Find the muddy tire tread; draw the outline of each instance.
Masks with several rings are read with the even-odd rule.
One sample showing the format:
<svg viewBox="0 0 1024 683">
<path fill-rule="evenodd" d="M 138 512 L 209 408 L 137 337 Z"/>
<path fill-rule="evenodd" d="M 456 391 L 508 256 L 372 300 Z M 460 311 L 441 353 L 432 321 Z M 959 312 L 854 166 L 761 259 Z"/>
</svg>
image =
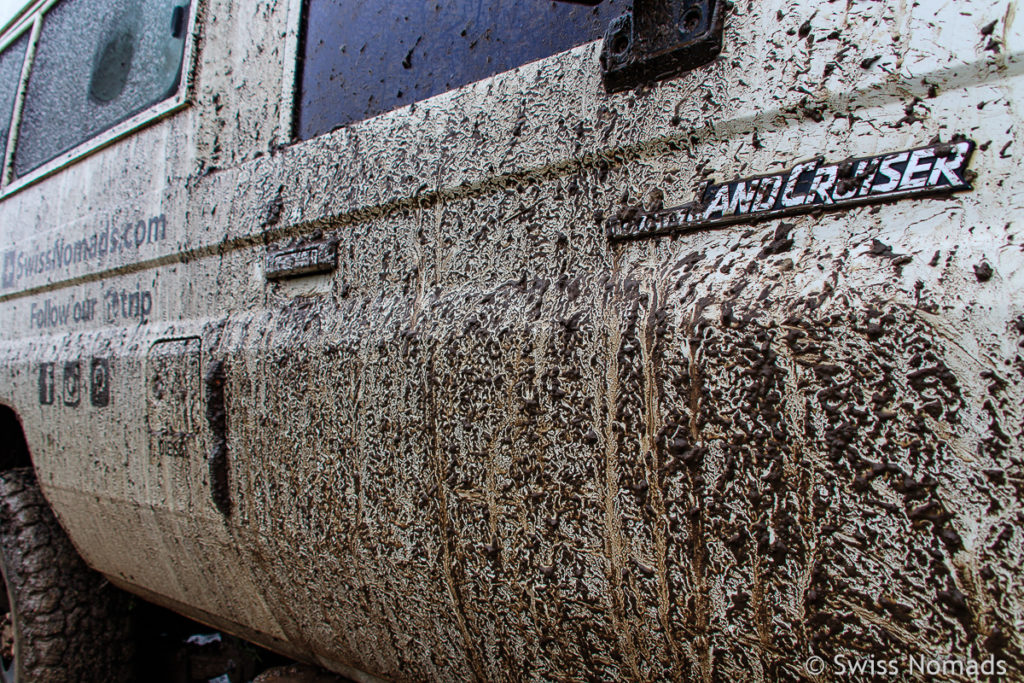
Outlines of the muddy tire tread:
<svg viewBox="0 0 1024 683">
<path fill-rule="evenodd" d="M 131 635 L 130 598 L 84 564 L 42 495 L 32 468 L 17 468 L 0 472 L 0 556 L 15 617 L 19 658 L 18 682 L 41 681 L 52 683 L 127 681 L 132 679 L 131 663 L 133 654 Z"/>
</svg>

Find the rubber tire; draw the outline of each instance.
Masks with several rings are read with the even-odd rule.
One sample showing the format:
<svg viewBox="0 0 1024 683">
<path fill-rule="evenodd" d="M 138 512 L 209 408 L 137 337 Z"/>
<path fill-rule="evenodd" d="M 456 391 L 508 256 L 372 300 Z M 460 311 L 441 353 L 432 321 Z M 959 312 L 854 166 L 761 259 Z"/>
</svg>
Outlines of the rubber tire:
<svg viewBox="0 0 1024 683">
<path fill-rule="evenodd" d="M 18 683 L 78 683 L 131 681 L 134 650 L 132 637 L 131 598 L 86 566 L 77 553 L 43 497 L 31 468 L 18 468 L 0 472 L 0 566 L 10 603 L 14 638 L 14 680 Z"/>
</svg>

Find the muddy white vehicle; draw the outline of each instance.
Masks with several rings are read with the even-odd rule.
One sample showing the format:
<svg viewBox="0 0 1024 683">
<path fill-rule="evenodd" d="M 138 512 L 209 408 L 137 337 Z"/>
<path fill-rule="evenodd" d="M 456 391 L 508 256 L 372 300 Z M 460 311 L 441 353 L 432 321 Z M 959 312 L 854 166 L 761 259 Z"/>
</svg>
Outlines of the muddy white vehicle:
<svg viewBox="0 0 1024 683">
<path fill-rule="evenodd" d="M 131 638 L 122 589 L 278 651 L 365 680 L 842 680 L 871 674 L 896 679 L 1024 677 L 1024 383 L 1024 176 L 1019 168 L 1024 37 L 1016 0 L 757 1 L 438 3 L 186 0 L 39 0 L 0 33 L 0 129 L 6 148 L 0 203 L 0 386 L 2 557 L 15 647 L 4 654 L 5 680 L 111 680 L 125 676 Z"/>
</svg>

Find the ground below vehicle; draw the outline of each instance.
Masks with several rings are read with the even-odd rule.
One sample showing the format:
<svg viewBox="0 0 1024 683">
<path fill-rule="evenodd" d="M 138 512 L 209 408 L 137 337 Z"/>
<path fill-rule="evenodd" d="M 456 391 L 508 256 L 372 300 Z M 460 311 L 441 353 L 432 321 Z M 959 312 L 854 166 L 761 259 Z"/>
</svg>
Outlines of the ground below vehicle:
<svg viewBox="0 0 1024 683">
<path fill-rule="evenodd" d="M 608 95 L 594 42 L 300 142 L 291 139 L 300 3 L 256 3 L 248 9 L 210 0 L 190 11 L 196 47 L 189 91 L 158 120 L 60 168 L 9 169 L 0 211 L 0 250 L 11 267 L 0 294 L 0 400 L 23 431 L 43 493 L 86 563 L 123 588 L 279 651 L 341 671 L 407 679 L 594 678 L 768 679 L 813 677 L 816 656 L 839 678 L 838 665 L 997 660 L 1021 676 L 1021 581 L 1022 280 L 1017 136 L 1021 102 L 1021 35 L 1014 2 L 737 2 L 726 19 L 722 53 L 714 62 L 674 79 Z M 719 227 L 767 201 L 752 183 L 774 200 L 764 215 Z"/>
</svg>

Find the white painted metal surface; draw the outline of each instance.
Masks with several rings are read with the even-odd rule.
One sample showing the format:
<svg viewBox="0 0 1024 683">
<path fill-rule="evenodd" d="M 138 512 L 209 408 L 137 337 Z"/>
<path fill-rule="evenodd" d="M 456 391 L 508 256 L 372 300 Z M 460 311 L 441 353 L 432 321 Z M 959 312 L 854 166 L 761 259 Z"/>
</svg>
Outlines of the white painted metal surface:
<svg viewBox="0 0 1024 683">
<path fill-rule="evenodd" d="M 296 14 L 288 3 L 208 1 L 203 11 L 193 104 L 0 201 L 0 254 L 14 253 L 13 279 L 0 292 L 0 401 L 20 415 L 45 492 L 86 560 L 119 584 L 288 653 L 390 679 L 808 679 L 807 658 L 820 655 L 837 678 L 836 663 L 854 659 L 998 661 L 1022 676 L 1021 491 L 1024 319 L 1019 150 L 1024 42 L 1015 1 L 809 3 L 779 0 L 734 3 L 721 58 L 691 75 L 629 93 L 603 94 L 594 43 L 300 144 L 281 147 Z M 971 192 L 613 244 L 605 236 L 606 220 L 691 201 L 698 182 L 771 174 L 820 155 L 830 162 L 915 148 L 959 136 L 975 141 Z M 335 272 L 272 282 L 263 276 L 268 247 L 336 241 Z M 218 438 L 203 377 L 213 361 L 224 361 L 229 516 L 214 504 L 209 456 Z M 109 405 L 92 405 L 92 359 L 110 361 Z"/>
</svg>

